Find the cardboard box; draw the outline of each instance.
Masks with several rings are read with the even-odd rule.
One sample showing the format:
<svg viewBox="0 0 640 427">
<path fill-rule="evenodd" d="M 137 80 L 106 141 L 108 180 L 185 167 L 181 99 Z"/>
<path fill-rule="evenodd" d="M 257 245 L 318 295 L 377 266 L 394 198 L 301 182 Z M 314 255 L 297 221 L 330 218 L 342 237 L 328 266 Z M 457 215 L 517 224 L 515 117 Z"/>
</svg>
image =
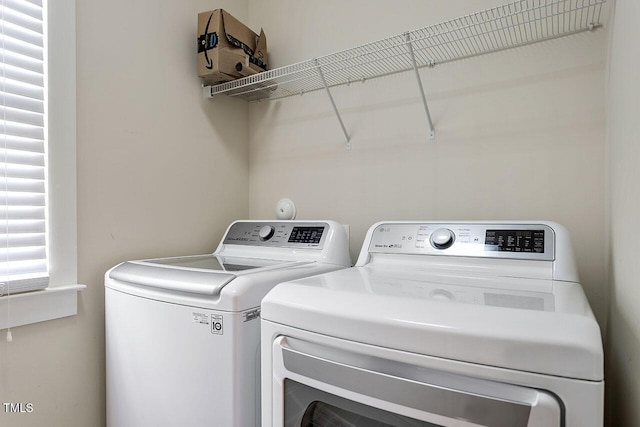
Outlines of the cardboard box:
<svg viewBox="0 0 640 427">
<path fill-rule="evenodd" d="M 267 41 L 263 31 L 258 35 L 227 12 L 221 9 L 198 13 L 198 76 L 207 84 L 215 84 L 233 80 L 248 75 L 254 74 L 267 69 Z"/>
</svg>

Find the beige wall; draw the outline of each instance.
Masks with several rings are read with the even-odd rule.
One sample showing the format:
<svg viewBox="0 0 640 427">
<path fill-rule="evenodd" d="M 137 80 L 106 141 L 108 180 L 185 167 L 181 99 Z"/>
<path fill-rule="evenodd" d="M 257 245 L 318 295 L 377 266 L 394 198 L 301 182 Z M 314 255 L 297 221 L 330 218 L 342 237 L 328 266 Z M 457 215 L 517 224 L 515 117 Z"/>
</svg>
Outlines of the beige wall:
<svg viewBox="0 0 640 427">
<path fill-rule="evenodd" d="M 203 99 L 195 67 L 196 16 L 198 12 L 222 6 L 241 19 L 247 19 L 247 1 L 111 1 L 83 0 L 77 2 L 77 80 L 78 280 L 88 286 L 80 295 L 79 316 L 13 329 L 14 342 L 1 348 L 7 357 L 0 368 L 0 381 L 12 392 L 11 401 L 33 402 L 34 413 L 0 419 L 2 427 L 89 427 L 105 425 L 103 273 L 112 265 L 127 259 L 206 252 L 212 252 L 229 221 L 248 216 L 248 136 L 246 103 L 225 98 L 211 102 Z"/>
<path fill-rule="evenodd" d="M 274 102 L 259 103 L 250 105 L 250 210 L 252 218 L 271 217 L 277 199 L 289 196 L 297 205 L 300 218 L 332 218 L 351 225 L 351 253 L 354 260 L 367 228 L 377 220 L 431 219 L 546 219 L 560 222 L 570 229 L 584 286 L 600 323 L 606 320 L 605 227 L 605 116 L 604 77 L 607 36 L 605 30 L 442 65 L 420 71 L 436 130 L 436 141 L 428 141 L 426 119 L 412 72 L 333 89 L 333 95 L 352 140 L 352 151 L 344 151 L 344 137 L 325 93 L 318 92 Z M 253 1 L 249 5 L 251 23 L 263 26 L 269 38 L 270 59 L 274 67 L 297 62 L 503 3 L 499 1 L 401 0 L 390 7 L 384 2 L 326 0 L 322 2 L 287 0 Z"/>
<path fill-rule="evenodd" d="M 611 297 L 606 347 L 607 387 L 607 399 L 611 426 L 631 427 L 640 425 L 640 333 L 640 241 L 637 236 L 638 220 L 640 216 L 640 83 L 637 78 L 640 67 L 640 53 L 638 49 L 640 13 L 640 4 L 633 0 L 618 0 L 612 30 L 608 83 L 608 146 L 609 150 L 610 230 L 610 287 Z"/>
<path fill-rule="evenodd" d="M 81 295 L 79 316 L 15 329 L 8 367 L 0 366 L 0 381 L 13 386 L 19 398 L 36 403 L 37 412 L 10 422 L 8 426 L 104 426 L 104 308 L 102 275 L 107 268 L 124 259 L 212 251 L 226 224 L 239 217 L 271 218 L 276 200 L 288 196 L 297 203 L 300 218 L 332 218 L 351 224 L 351 251 L 354 258 L 368 226 L 379 219 L 548 219 L 564 223 L 572 233 L 582 280 L 600 323 L 605 324 L 607 307 L 605 251 L 605 68 L 606 34 L 601 31 L 449 64 L 421 72 L 437 133 L 436 142 L 427 141 L 424 115 L 411 73 L 336 89 L 334 95 L 352 139 L 352 151 L 345 151 L 343 137 L 327 98 L 322 93 L 250 106 L 228 98 L 203 101 L 193 62 L 196 12 L 222 6 L 255 28 L 263 26 L 268 36 L 271 64 L 279 67 L 503 3 L 499 0 L 446 1 L 400 0 L 390 7 L 388 2 L 271 0 L 164 2 L 82 0 L 78 5 L 78 220 L 79 280 L 89 286 Z M 624 18 L 613 44 L 610 118 L 611 172 L 613 287 L 608 348 L 619 388 L 615 408 L 631 427 L 640 421 L 635 413 L 637 386 L 631 379 L 638 368 L 638 304 L 633 289 L 636 247 L 622 227 L 638 217 L 638 197 L 629 200 L 621 195 L 638 190 L 626 183 L 639 180 L 631 159 L 637 158 L 637 99 L 626 87 L 639 88 L 627 71 L 638 69 L 637 56 L 630 58 L 639 10 L 631 0 L 621 0 Z"/>
</svg>

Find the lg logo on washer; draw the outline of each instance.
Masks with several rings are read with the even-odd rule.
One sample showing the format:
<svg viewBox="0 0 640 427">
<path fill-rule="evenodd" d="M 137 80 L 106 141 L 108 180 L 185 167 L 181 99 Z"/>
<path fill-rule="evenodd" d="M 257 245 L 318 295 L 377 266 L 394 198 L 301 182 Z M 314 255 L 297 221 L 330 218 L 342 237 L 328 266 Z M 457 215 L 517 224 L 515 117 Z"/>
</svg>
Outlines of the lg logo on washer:
<svg viewBox="0 0 640 427">
<path fill-rule="evenodd" d="M 211 318 L 208 317 L 210 316 L 206 313 L 193 312 L 192 314 L 194 322 L 201 325 L 211 325 L 211 334 L 223 335 L 223 316 L 219 315 L 211 314 Z"/>
<path fill-rule="evenodd" d="M 212 334 L 224 335 L 223 334 L 223 316 L 221 315 L 211 315 L 211 330 Z"/>
</svg>

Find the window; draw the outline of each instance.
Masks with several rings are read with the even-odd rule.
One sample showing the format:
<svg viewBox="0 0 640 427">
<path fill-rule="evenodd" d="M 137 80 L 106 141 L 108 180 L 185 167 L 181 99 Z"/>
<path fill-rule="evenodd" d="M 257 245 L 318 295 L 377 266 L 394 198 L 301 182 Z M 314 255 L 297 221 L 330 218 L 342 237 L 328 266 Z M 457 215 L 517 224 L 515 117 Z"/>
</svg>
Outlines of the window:
<svg viewBox="0 0 640 427">
<path fill-rule="evenodd" d="M 0 231 L 0 281 L 3 295 L 46 288 L 49 282 L 46 237 L 46 193 L 45 86 L 46 81 L 44 20 L 42 0 L 0 0 Z"/>
<path fill-rule="evenodd" d="M 77 234 L 76 211 L 76 33 L 75 0 L 57 0 L 49 6 L 47 0 L 0 0 L 0 5 L 3 11 L 18 5 L 35 10 L 40 9 L 41 17 L 45 17 L 43 25 L 45 37 L 43 55 L 46 65 L 43 79 L 46 117 L 43 121 L 46 140 L 44 161 L 46 165 L 46 198 L 47 208 L 46 234 L 49 287 L 39 291 L 0 296 L 0 329 L 40 322 L 77 314 L 78 292 L 87 287 L 77 284 Z M 2 39 L 7 41 L 9 34 L 2 31 Z M 0 73 L 10 68 L 0 64 Z M 29 14 L 16 11 L 17 16 L 29 16 Z M 5 56 L 9 55 L 6 48 L 11 43 L 5 43 Z M 8 85 L 0 82 L 0 90 Z M 0 106 L 5 112 L 9 107 Z M 5 128 L 4 123 L 0 123 L 0 128 Z M 0 102 L 7 97 L 0 96 Z M 46 274 L 39 279 L 46 280 Z M 47 282 L 41 281 L 39 287 Z"/>
</svg>

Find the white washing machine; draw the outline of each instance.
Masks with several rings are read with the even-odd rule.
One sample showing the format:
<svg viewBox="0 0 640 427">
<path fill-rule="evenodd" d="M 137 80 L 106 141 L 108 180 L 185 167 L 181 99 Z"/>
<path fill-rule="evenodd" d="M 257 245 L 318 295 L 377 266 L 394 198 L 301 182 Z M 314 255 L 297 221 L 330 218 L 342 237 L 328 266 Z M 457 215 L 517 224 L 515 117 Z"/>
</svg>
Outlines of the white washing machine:
<svg viewBox="0 0 640 427">
<path fill-rule="evenodd" d="M 277 285 L 262 302 L 262 427 L 350 426 L 354 427 L 457 426 L 552 427 L 601 427 L 603 422 L 603 353 L 600 331 L 578 279 L 568 233 L 562 226 L 549 222 L 473 222 L 467 223 L 405 222 L 383 222 L 369 228 L 356 267 Z"/>
<path fill-rule="evenodd" d="M 207 255 L 125 262 L 107 272 L 105 278 L 107 397 L 107 422 L 110 427 L 191 426 L 252 427 L 259 425 L 260 301 L 276 283 L 331 271 L 350 266 L 347 233 L 342 225 L 331 221 L 237 221 L 230 225 L 215 252 Z"/>
</svg>

